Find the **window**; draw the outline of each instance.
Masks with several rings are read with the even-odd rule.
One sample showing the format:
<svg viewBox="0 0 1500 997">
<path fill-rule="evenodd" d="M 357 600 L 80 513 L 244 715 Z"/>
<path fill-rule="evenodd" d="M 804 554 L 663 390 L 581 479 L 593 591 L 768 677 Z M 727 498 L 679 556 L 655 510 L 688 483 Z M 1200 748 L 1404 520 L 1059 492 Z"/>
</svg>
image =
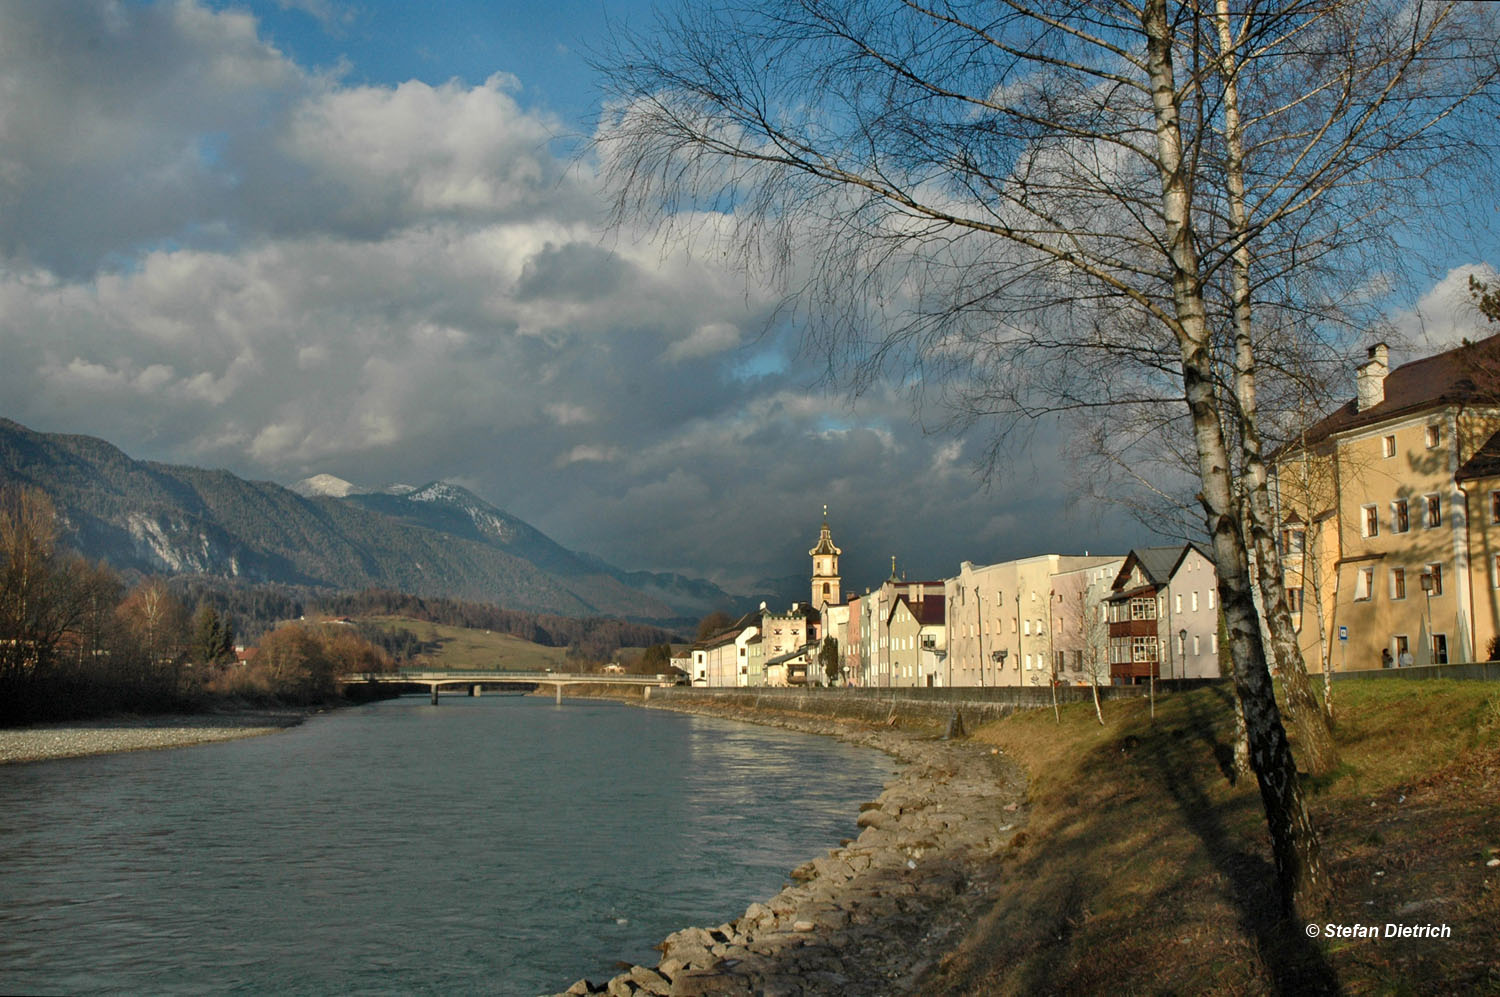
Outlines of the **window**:
<svg viewBox="0 0 1500 997">
<path fill-rule="evenodd" d="M 1493 559 L 1492 570 L 1492 586 L 1500 589 L 1500 554 L 1496 554 Z"/>
<path fill-rule="evenodd" d="M 1434 562 L 1426 565 L 1426 572 L 1431 575 L 1431 590 L 1430 594 L 1433 596 L 1441 596 L 1443 591 L 1442 564 Z"/>
<path fill-rule="evenodd" d="M 1382 441 L 1382 453 L 1385 458 L 1391 458 L 1395 456 L 1396 449 L 1395 442 L 1395 435 L 1386 435 Z"/>
<path fill-rule="evenodd" d="M 1363 517 L 1362 522 L 1364 537 L 1374 537 L 1379 535 L 1379 527 L 1378 508 L 1373 505 L 1363 506 Z"/>
<path fill-rule="evenodd" d="M 1303 611 L 1303 588 L 1288 588 L 1286 591 L 1286 596 L 1289 613 L 1298 614 Z"/>
<path fill-rule="evenodd" d="M 1215 598 L 1216 594 L 1214 589 L 1209 589 L 1207 596 L 1207 608 L 1211 610 L 1215 608 Z"/>
<path fill-rule="evenodd" d="M 1393 568 L 1391 571 L 1391 598 L 1394 600 L 1401 600 L 1406 598 L 1406 590 L 1405 573 L 1404 568 Z"/>
<path fill-rule="evenodd" d="M 1132 638 L 1132 661 L 1140 663 L 1153 663 L 1158 660 L 1157 645 L 1157 638 L 1153 636 L 1138 636 Z"/>
<path fill-rule="evenodd" d="M 1399 499 L 1392 503 L 1392 530 L 1396 533 L 1403 533 L 1408 531 L 1410 527 L 1409 518 L 1409 508 L 1407 499 Z"/>
<path fill-rule="evenodd" d="M 1430 529 L 1440 527 L 1442 522 L 1442 512 L 1441 499 L 1439 495 L 1434 494 L 1425 496 L 1425 526 Z"/>
<path fill-rule="evenodd" d="M 1031 633 L 1031 621 L 1028 619 L 1024 621 L 1024 632 L 1028 637 Z"/>
<path fill-rule="evenodd" d="M 1201 636 L 1195 634 L 1192 638 L 1192 651 L 1193 655 L 1197 656 L 1201 654 Z"/>
<path fill-rule="evenodd" d="M 1374 569 L 1370 567 L 1358 569 L 1355 580 L 1355 588 L 1354 601 L 1364 601 L 1372 598 Z"/>
<path fill-rule="evenodd" d="M 1491 523 L 1500 523 L 1500 491 L 1495 491 L 1490 493 L 1491 505 Z"/>
<path fill-rule="evenodd" d="M 1393 636 L 1393 641 L 1395 653 L 1396 664 L 1403 666 L 1411 663 L 1405 659 L 1409 656 L 1409 640 L 1407 635 L 1401 634 Z"/>
<path fill-rule="evenodd" d="M 1139 597 L 1130 599 L 1130 620 L 1151 620 L 1157 618 L 1157 610 L 1156 601 L 1149 597 Z"/>
<path fill-rule="evenodd" d="M 1215 632 L 1210 635 L 1211 639 L 1211 653 L 1218 654 L 1218 647 L 1217 632 Z"/>
<path fill-rule="evenodd" d="M 1446 634 L 1436 633 L 1432 635 L 1432 664 L 1444 664 L 1448 663 L 1448 652 Z"/>
<path fill-rule="evenodd" d="M 1441 428 L 1439 424 L 1431 424 L 1425 427 L 1425 444 L 1428 449 L 1434 449 L 1440 446 L 1441 442 Z"/>
<path fill-rule="evenodd" d="M 1304 552 L 1306 534 L 1304 529 L 1287 527 L 1282 530 L 1282 554 L 1299 555 Z"/>
<path fill-rule="evenodd" d="M 1183 610 L 1182 594 L 1178 592 L 1175 596 L 1175 612 L 1180 614 Z"/>
<path fill-rule="evenodd" d="M 1191 608 L 1195 613 L 1199 608 L 1199 594 L 1196 590 L 1191 593 Z"/>
</svg>

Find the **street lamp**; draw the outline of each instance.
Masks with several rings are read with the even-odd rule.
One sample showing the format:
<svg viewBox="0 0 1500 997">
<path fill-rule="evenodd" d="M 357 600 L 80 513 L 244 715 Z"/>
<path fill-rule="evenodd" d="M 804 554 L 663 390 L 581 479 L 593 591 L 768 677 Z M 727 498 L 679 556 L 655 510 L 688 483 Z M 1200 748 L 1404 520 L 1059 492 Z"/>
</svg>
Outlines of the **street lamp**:
<svg viewBox="0 0 1500 997">
<path fill-rule="evenodd" d="M 1184 676 L 1185 678 L 1187 657 L 1186 646 L 1186 642 L 1187 630 L 1184 628 L 1179 630 L 1179 650 L 1184 660 Z"/>
<path fill-rule="evenodd" d="M 997 680 L 995 684 L 999 686 L 999 672 L 1003 671 L 1004 663 L 1008 655 L 1008 649 L 1001 649 L 996 651 L 992 652 L 992 659 L 998 664 L 997 673 Z"/>
<path fill-rule="evenodd" d="M 1431 599 L 1435 586 L 1435 579 L 1433 573 L 1429 570 L 1421 572 L 1420 583 L 1426 597 L 1427 633 L 1428 645 L 1428 665 L 1434 664 L 1433 647 L 1435 643 L 1432 630 L 1431 613 Z"/>
</svg>

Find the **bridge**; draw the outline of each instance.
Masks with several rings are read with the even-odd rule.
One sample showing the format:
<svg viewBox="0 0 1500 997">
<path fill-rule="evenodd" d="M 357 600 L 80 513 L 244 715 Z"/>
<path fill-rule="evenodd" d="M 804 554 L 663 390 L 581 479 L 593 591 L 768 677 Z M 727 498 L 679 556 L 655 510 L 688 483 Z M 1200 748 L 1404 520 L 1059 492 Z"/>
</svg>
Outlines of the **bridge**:
<svg viewBox="0 0 1500 997">
<path fill-rule="evenodd" d="M 396 671 L 398 672 L 357 673 L 340 676 L 337 681 L 346 685 L 363 683 L 424 686 L 430 689 L 432 706 L 438 705 L 439 689 L 446 686 L 465 687 L 469 696 L 479 696 L 484 685 L 497 686 L 509 685 L 554 686 L 557 704 L 561 704 L 563 687 L 570 685 L 610 685 L 642 688 L 644 696 L 649 697 L 651 688 L 675 685 L 676 677 L 664 674 L 648 675 L 505 671 L 478 671 L 462 672 L 440 671 Z"/>
</svg>

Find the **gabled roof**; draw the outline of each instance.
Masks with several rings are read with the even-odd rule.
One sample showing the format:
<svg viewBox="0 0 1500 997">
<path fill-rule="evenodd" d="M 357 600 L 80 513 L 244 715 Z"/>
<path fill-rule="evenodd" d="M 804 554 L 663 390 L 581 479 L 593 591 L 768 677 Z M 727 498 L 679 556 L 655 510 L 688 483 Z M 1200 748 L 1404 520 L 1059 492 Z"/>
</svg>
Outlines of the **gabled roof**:
<svg viewBox="0 0 1500 997">
<path fill-rule="evenodd" d="M 945 623 L 945 597 L 941 595 L 933 595 L 920 599 L 909 599 L 905 593 L 897 596 L 887 615 L 886 624 L 889 625 L 898 605 L 905 605 L 910 613 L 920 626 L 939 625 Z"/>
<path fill-rule="evenodd" d="M 693 647 L 697 649 L 707 649 L 735 641 L 748 627 L 758 627 L 761 615 L 757 612 L 744 615 L 730 627 L 695 643 Z"/>
<path fill-rule="evenodd" d="M 1500 403 L 1500 334 L 1438 354 L 1406 363 L 1390 371 L 1384 382 L 1384 401 L 1363 411 L 1357 411 L 1357 399 L 1352 399 L 1307 429 L 1296 443 L 1315 444 L 1335 434 L 1395 417 L 1455 403 Z"/>
<path fill-rule="evenodd" d="M 1139 565 L 1150 587 L 1158 589 L 1167 585 L 1189 553 L 1195 550 L 1212 563 L 1212 558 L 1195 544 L 1189 544 L 1159 546 L 1131 549 L 1112 584 L 1113 594 L 1110 598 L 1122 598 L 1142 592 L 1144 588 L 1134 588 L 1127 592 L 1120 590 L 1128 579 L 1134 566 Z"/>
</svg>

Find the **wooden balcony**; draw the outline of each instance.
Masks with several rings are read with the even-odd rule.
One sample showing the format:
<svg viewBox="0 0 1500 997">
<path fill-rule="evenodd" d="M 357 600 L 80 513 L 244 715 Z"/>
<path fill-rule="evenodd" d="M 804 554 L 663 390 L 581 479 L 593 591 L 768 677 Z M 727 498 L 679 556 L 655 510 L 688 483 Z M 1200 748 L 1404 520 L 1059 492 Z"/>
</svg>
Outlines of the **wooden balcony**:
<svg viewBox="0 0 1500 997">
<path fill-rule="evenodd" d="M 1158 634 L 1158 620 L 1154 619 L 1132 620 L 1109 623 L 1109 637 L 1115 637 L 1155 636 Z"/>
<path fill-rule="evenodd" d="M 1160 678 L 1159 662 L 1133 662 L 1129 663 L 1111 663 L 1111 679 L 1121 679 L 1128 680 L 1149 678 L 1154 674 L 1156 678 Z"/>
</svg>

